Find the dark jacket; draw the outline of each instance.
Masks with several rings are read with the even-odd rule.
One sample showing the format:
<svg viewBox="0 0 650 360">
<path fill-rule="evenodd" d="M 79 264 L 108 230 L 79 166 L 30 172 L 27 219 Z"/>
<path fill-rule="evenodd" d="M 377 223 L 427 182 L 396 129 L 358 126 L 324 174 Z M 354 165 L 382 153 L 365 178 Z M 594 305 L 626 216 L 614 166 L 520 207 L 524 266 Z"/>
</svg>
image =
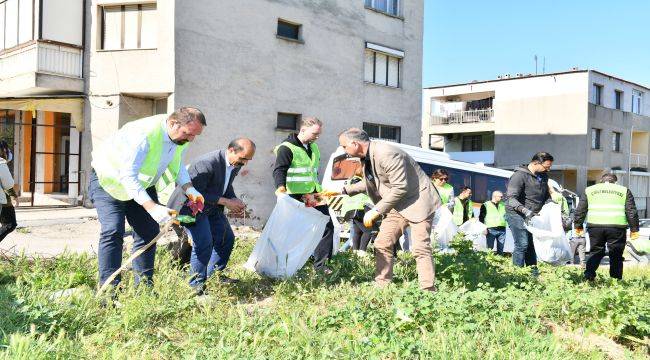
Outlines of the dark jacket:
<svg viewBox="0 0 650 360">
<path fill-rule="evenodd" d="M 487 214 L 487 210 L 484 202 L 481 206 L 479 216 L 479 221 L 484 224 L 485 224 L 485 218 Z M 498 226 L 494 229 L 501 230 L 505 229 L 505 226 Z M 498 204 L 495 204 L 495 206 L 498 206 Z"/>
<path fill-rule="evenodd" d="M 276 189 L 281 186 L 286 186 L 286 182 L 287 172 L 290 167 L 291 163 L 293 159 L 293 153 L 289 148 L 285 146 L 278 147 L 275 164 L 273 171 L 273 175 Z M 285 140 L 285 141 L 297 146 L 303 148 L 310 158 L 312 154 L 311 147 L 305 148 L 303 143 L 298 139 L 296 134 L 290 134 Z"/>
<path fill-rule="evenodd" d="M 526 164 L 515 169 L 514 174 L 510 177 L 507 188 L 505 205 L 508 212 L 513 213 L 513 212 L 523 216 L 523 209 L 526 208 L 534 212 L 539 212 L 545 203 L 549 201 L 550 195 L 548 185 L 548 177 L 546 173 L 534 174 L 529 171 Z"/>
<path fill-rule="evenodd" d="M 587 223 L 587 227 L 601 227 L 624 228 L 629 227 L 631 232 L 637 232 L 639 229 L 639 220 L 634 198 L 633 195 L 629 189 L 627 189 L 625 205 L 625 212 L 628 224 L 628 226 L 619 225 L 593 224 Z M 580 198 L 579 203 L 574 215 L 574 224 L 576 228 L 582 228 L 588 212 L 588 202 L 586 192 L 583 192 Z"/>
<path fill-rule="evenodd" d="M 192 184 L 205 198 L 205 207 L 204 212 L 210 209 L 215 209 L 223 213 L 223 205 L 217 205 L 217 201 L 222 197 L 230 199 L 236 198 L 232 184 L 235 177 L 239 171 L 238 166 L 232 170 L 228 184 L 224 184 L 227 163 L 226 154 L 226 150 L 217 150 L 203 155 L 191 163 L 188 168 L 188 172 L 190 176 Z M 170 198 L 168 202 L 167 207 L 178 211 L 183 214 L 186 214 L 188 209 L 184 205 L 187 199 L 181 186 L 177 186 Z M 224 186 L 226 188 L 224 194 Z"/>
</svg>

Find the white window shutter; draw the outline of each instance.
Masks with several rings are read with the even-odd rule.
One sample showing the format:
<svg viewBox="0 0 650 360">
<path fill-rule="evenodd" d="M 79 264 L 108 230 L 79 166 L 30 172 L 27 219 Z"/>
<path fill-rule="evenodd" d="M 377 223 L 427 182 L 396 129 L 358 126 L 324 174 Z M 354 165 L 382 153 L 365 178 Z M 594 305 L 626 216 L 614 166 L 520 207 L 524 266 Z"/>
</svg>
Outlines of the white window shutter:
<svg viewBox="0 0 650 360">
<path fill-rule="evenodd" d="M 364 76 L 364 80 L 367 82 L 373 82 L 374 59 L 374 52 L 366 49 L 365 52 Z"/>
<path fill-rule="evenodd" d="M 398 87 L 399 62 L 399 59 L 393 57 L 389 57 L 388 81 L 388 86 L 397 87 Z"/>
<path fill-rule="evenodd" d="M 32 7 L 34 2 L 27 0 L 21 0 L 20 2 L 19 17 L 20 15 L 19 32 L 19 43 L 24 43 L 33 40 L 33 11 Z"/>
<path fill-rule="evenodd" d="M 18 0 L 7 0 L 5 4 L 6 4 L 6 13 L 5 17 L 6 21 L 5 28 L 5 47 L 10 48 L 16 46 L 18 43 L 18 28 L 17 30 L 18 22 Z"/>
<path fill-rule="evenodd" d="M 110 50 L 121 49 L 121 20 L 122 15 L 120 6 L 115 6 L 113 7 L 104 7 L 104 15 L 103 32 L 104 36 L 103 43 L 103 49 Z"/>
<path fill-rule="evenodd" d="M 380 53 L 376 53 L 376 64 L 375 83 L 383 85 L 387 84 L 386 72 L 387 68 L 387 62 L 388 56 Z"/>
<path fill-rule="evenodd" d="M 156 48 L 157 46 L 158 23 L 157 18 L 156 4 L 146 4 L 142 6 L 142 16 L 141 39 L 141 48 Z"/>
<path fill-rule="evenodd" d="M 138 49 L 139 25 L 139 16 L 138 5 L 125 5 L 124 8 L 124 49 Z"/>
</svg>

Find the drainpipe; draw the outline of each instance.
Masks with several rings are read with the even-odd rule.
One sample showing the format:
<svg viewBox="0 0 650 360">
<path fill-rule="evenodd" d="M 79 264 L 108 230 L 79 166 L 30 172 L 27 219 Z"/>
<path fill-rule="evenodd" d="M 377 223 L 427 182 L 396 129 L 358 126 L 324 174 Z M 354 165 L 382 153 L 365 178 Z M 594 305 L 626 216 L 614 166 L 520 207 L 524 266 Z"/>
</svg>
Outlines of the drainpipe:
<svg viewBox="0 0 650 360">
<path fill-rule="evenodd" d="M 628 167 L 628 171 L 627 175 L 628 179 L 627 187 L 630 188 L 631 186 L 631 163 L 632 151 L 633 131 L 634 127 L 632 125 L 631 127 L 631 131 L 629 148 Z"/>
</svg>

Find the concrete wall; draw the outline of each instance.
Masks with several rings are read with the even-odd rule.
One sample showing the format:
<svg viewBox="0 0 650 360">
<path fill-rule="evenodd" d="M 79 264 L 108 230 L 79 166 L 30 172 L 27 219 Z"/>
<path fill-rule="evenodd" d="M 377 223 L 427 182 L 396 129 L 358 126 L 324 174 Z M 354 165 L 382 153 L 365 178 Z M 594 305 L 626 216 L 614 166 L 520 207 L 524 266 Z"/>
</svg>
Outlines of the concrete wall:
<svg viewBox="0 0 650 360">
<path fill-rule="evenodd" d="M 615 91 L 618 90 L 623 92 L 622 111 L 627 112 L 631 112 L 632 90 L 635 90 L 643 92 L 643 100 L 642 104 L 641 115 L 650 116 L 650 90 L 644 87 L 633 84 L 598 72 L 590 71 L 589 74 L 589 101 L 593 103 L 595 99 L 594 94 L 594 89 L 593 85 L 596 84 L 603 86 L 601 98 L 602 106 L 612 109 L 616 109 Z"/>
<path fill-rule="evenodd" d="M 319 141 L 324 163 L 337 145 L 336 136 L 341 130 L 367 122 L 401 126 L 402 143 L 418 145 L 420 140 L 421 81 L 423 0 L 407 0 L 403 2 L 404 20 L 364 9 L 364 2 L 343 0 L 322 2 L 295 0 L 254 0 L 250 1 L 224 0 L 215 7 L 212 0 L 176 1 L 175 24 L 176 79 L 173 106 L 194 105 L 204 110 L 209 125 L 189 148 L 189 160 L 205 152 L 225 147 L 232 137 L 249 136 L 258 144 L 256 157 L 235 182 L 236 192 L 249 204 L 253 217 L 264 222 L 274 204 L 272 168 L 274 161 L 273 148 L 287 137 L 288 132 L 275 130 L 278 111 L 318 116 L 324 123 L 324 131 Z M 367 41 L 405 51 L 401 69 L 401 88 L 390 88 L 364 83 L 364 48 Z M 276 38 L 277 18 L 301 24 L 303 44 Z"/>
</svg>

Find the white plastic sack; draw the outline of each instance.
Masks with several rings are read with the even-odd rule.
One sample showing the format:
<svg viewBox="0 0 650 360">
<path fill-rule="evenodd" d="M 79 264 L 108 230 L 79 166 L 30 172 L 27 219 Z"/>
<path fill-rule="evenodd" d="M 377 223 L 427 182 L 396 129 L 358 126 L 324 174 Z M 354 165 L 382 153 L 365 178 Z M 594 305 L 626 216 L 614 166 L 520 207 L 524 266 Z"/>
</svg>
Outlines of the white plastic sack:
<svg viewBox="0 0 650 360">
<path fill-rule="evenodd" d="M 313 208 L 307 208 L 303 203 L 296 200 L 287 195 L 282 194 L 278 196 L 276 205 L 264 229 L 244 267 L 251 270 L 267 276 L 283 278 L 293 276 L 306 262 L 317 246 L 322 236 L 329 218 Z"/>
<path fill-rule="evenodd" d="M 453 222 L 453 215 L 446 206 L 441 206 L 435 212 L 433 220 L 433 230 L 431 234 L 431 244 L 436 244 L 437 243 L 440 249 L 443 250 L 448 249 L 451 241 L 458 231 L 458 227 Z"/>
<path fill-rule="evenodd" d="M 549 203 L 543 206 L 538 216 L 533 217 L 530 222 L 526 225 L 527 230 L 533 235 L 533 241 L 538 259 L 547 263 L 554 265 L 563 265 L 572 260 L 572 256 L 569 243 L 562 225 L 561 212 L 560 205 L 553 203 Z"/>
<path fill-rule="evenodd" d="M 473 248 L 476 250 L 487 250 L 486 239 L 485 233 L 488 228 L 476 218 L 474 218 L 467 221 L 458 228 L 458 232 L 464 233 L 467 240 L 471 240 L 473 244 Z"/>
</svg>

